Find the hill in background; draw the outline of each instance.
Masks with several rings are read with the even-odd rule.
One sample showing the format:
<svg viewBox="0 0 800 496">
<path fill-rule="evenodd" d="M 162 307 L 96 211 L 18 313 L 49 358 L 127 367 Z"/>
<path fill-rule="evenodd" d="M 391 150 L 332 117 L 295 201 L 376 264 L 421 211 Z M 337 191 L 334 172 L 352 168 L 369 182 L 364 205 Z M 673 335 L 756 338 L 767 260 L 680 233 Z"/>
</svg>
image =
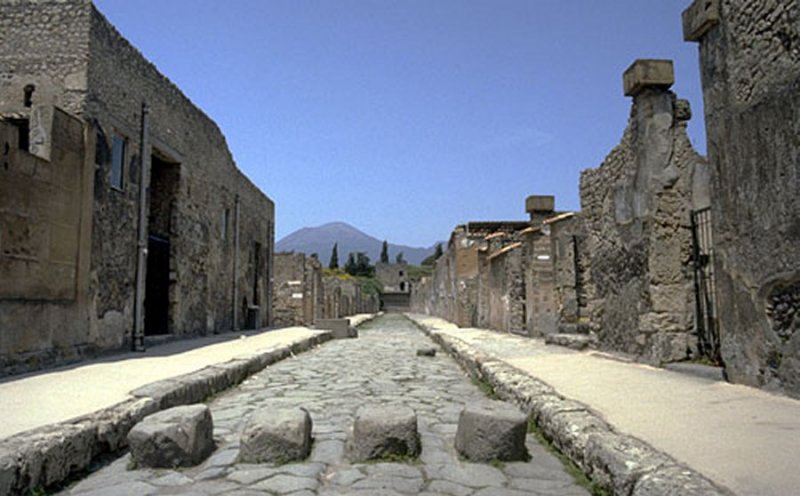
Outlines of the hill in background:
<svg viewBox="0 0 800 496">
<path fill-rule="evenodd" d="M 316 227 L 300 229 L 288 235 L 276 243 L 276 252 L 294 251 L 308 254 L 317 253 L 321 262 L 327 266 L 334 243 L 338 243 L 338 252 L 340 267 L 346 262 L 348 254 L 352 252 L 365 252 L 373 264 L 379 260 L 383 241 L 367 234 L 348 224 L 341 222 L 335 222 Z M 425 258 L 434 253 L 436 244 L 428 248 L 413 247 L 389 243 L 388 248 L 390 262 L 394 262 L 398 253 L 402 252 L 405 260 L 410 264 L 419 265 Z"/>
</svg>

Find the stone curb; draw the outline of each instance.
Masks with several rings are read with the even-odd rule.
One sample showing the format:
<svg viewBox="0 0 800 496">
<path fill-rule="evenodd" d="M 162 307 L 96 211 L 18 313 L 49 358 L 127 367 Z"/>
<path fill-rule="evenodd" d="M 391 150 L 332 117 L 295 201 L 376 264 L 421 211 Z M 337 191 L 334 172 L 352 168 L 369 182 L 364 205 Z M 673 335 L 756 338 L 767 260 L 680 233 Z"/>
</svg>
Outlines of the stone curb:
<svg viewBox="0 0 800 496">
<path fill-rule="evenodd" d="M 686 496 L 733 496 L 732 492 L 715 484 L 704 476 L 634 437 L 618 433 L 587 405 L 563 397 L 552 387 L 494 357 L 482 353 L 462 340 L 427 327 L 410 319 L 456 360 L 473 378 L 488 383 L 501 399 L 514 402 L 530 416 L 547 439 L 585 473 L 593 482 L 614 495 L 635 496 L 664 496 L 678 494 Z"/>
<path fill-rule="evenodd" d="M 175 406 L 196 403 L 239 383 L 249 376 L 272 364 L 330 340 L 333 335 L 328 332 L 321 332 L 297 342 L 261 353 L 237 357 L 223 363 L 211 365 L 197 371 L 146 385 L 131 392 L 132 399 L 81 417 L 20 433 L 0 441 L 0 496 L 23 494 L 64 482 L 73 475 L 88 470 L 92 462 L 102 455 L 115 453 L 126 447 L 128 431 L 143 418 L 155 412 Z"/>
</svg>

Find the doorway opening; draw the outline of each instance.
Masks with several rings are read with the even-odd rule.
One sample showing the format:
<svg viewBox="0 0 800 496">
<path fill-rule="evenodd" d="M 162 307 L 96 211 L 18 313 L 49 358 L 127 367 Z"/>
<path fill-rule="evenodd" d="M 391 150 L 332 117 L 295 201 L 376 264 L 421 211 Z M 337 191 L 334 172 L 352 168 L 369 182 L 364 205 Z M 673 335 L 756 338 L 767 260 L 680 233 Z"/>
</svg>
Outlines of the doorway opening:
<svg viewBox="0 0 800 496">
<path fill-rule="evenodd" d="M 151 158 L 151 174 L 148 205 L 148 249 L 144 307 L 144 327 L 146 336 L 170 334 L 174 332 L 174 322 L 173 309 L 175 298 L 172 286 L 175 282 L 174 252 L 175 248 L 174 230 L 172 225 L 173 213 L 175 209 L 180 177 L 180 168 L 178 164 L 158 154 L 153 154 Z"/>
</svg>

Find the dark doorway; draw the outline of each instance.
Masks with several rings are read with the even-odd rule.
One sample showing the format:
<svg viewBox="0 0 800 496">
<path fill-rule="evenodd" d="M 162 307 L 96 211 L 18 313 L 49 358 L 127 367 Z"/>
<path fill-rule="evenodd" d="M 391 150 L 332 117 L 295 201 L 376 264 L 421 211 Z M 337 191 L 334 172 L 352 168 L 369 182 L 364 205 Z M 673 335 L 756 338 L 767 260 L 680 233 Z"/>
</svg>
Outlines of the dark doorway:
<svg viewBox="0 0 800 496">
<path fill-rule="evenodd" d="M 696 314 L 695 322 L 700 354 L 715 364 L 722 364 L 720 349 L 720 341 L 715 298 L 716 289 L 714 273 L 713 247 L 711 225 L 711 211 L 709 207 L 691 212 L 691 220 L 693 244 L 693 251 L 692 258 L 694 269 L 695 304 Z"/>
<path fill-rule="evenodd" d="M 145 335 L 159 335 L 168 334 L 174 331 L 171 284 L 175 282 L 169 274 L 174 273 L 175 243 L 172 223 L 179 183 L 179 164 L 171 162 L 160 156 L 154 155 L 151 158 L 151 173 L 148 209 L 148 250 L 144 308 L 145 317 L 144 321 Z"/>
<path fill-rule="evenodd" d="M 169 285 L 170 243 L 168 239 L 151 234 L 148 238 L 147 272 L 145 293 L 146 297 L 144 302 L 145 320 L 145 335 L 156 335 L 169 333 Z"/>
</svg>

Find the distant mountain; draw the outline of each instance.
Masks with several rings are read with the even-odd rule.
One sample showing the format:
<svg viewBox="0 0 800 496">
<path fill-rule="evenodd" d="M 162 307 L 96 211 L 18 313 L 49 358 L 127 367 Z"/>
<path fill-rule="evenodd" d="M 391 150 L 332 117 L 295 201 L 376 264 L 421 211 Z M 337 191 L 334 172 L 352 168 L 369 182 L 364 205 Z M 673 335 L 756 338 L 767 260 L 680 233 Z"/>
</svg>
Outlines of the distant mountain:
<svg viewBox="0 0 800 496">
<path fill-rule="evenodd" d="M 276 243 L 276 252 L 294 251 L 308 254 L 317 253 L 324 266 L 328 264 L 334 243 L 338 243 L 338 253 L 340 266 L 344 265 L 350 252 L 365 252 L 373 264 L 379 260 L 383 241 L 369 235 L 348 224 L 340 222 L 335 222 L 312 228 L 303 228 L 288 235 Z M 388 243 L 388 248 L 390 261 L 394 262 L 397 254 L 402 252 L 405 260 L 411 264 L 418 265 L 427 257 L 435 252 L 435 245 L 429 248 L 412 247 Z"/>
</svg>

